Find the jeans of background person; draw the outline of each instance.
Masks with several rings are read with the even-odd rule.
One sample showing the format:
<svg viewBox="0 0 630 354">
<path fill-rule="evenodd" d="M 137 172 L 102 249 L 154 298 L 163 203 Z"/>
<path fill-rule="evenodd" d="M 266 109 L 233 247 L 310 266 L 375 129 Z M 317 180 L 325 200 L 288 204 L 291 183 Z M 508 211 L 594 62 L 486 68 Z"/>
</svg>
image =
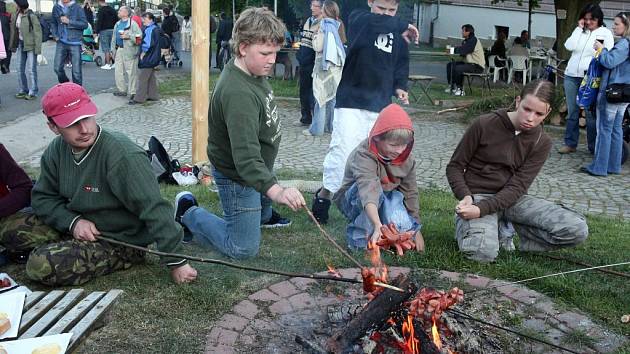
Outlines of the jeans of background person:
<svg viewBox="0 0 630 354">
<path fill-rule="evenodd" d="M 476 64 L 467 63 L 463 62 L 449 62 L 447 65 L 447 81 L 451 87 L 455 86 L 459 88 L 463 88 L 463 74 L 468 72 L 473 73 L 479 73 L 483 72 L 483 68 Z"/>
<path fill-rule="evenodd" d="M 540 252 L 575 246 L 585 241 L 588 236 L 588 227 L 583 215 L 564 206 L 546 200 L 524 195 L 511 206 L 503 210 L 474 219 L 466 220 L 455 215 L 456 230 L 455 235 L 460 250 L 466 258 L 483 262 L 492 262 L 497 256 L 500 248 L 499 233 L 499 221 L 511 222 L 519 237 L 520 244 L 519 251 Z M 492 194 L 473 194 L 473 200 L 477 201 L 492 197 Z"/>
<path fill-rule="evenodd" d="M 110 53 L 111 55 L 112 51 L 111 48 L 111 44 L 113 33 L 113 29 L 108 29 L 104 30 L 99 31 L 99 37 L 98 39 L 101 51 L 105 54 Z"/>
<path fill-rule="evenodd" d="M 115 59 L 116 64 L 115 69 L 115 80 L 116 86 L 119 92 L 128 94 L 129 95 L 135 95 L 138 78 L 138 58 L 126 59 L 123 53 L 123 49 L 116 50 Z"/>
<path fill-rule="evenodd" d="M 314 112 L 311 124 L 309 129 L 310 135 L 318 136 L 322 135 L 324 132 L 331 133 L 332 131 L 334 116 L 334 109 L 336 101 L 336 97 L 328 101 L 323 108 L 315 101 L 314 108 Z"/>
<path fill-rule="evenodd" d="M 342 201 L 340 210 L 345 217 L 350 221 L 346 228 L 346 237 L 348 247 L 353 250 L 366 249 L 368 238 L 374 233 L 374 226 L 368 217 L 362 204 L 359 195 L 357 182 L 355 183 L 346 191 Z M 414 218 L 409 215 L 403 203 L 404 195 L 400 192 L 394 189 L 393 191 L 380 193 L 378 209 L 380 221 L 384 225 L 392 223 L 402 232 L 419 230 L 421 226 Z"/>
<path fill-rule="evenodd" d="M 313 64 L 305 66 L 300 65 L 299 70 L 299 91 L 301 110 L 301 117 L 300 122 L 304 124 L 310 124 L 312 121 L 312 111 L 314 106 L 315 100 L 313 95 L 312 82 L 312 78 Z"/>
<path fill-rule="evenodd" d="M 176 59 L 179 59 L 179 52 L 181 49 L 181 35 L 179 31 L 177 32 L 173 32 L 172 35 L 172 42 L 173 54 Z"/>
<path fill-rule="evenodd" d="M 54 70 L 58 77 L 58 82 L 63 83 L 69 81 L 65 71 L 65 65 L 67 58 L 70 58 L 72 66 L 71 73 L 72 71 L 72 82 L 79 85 L 82 85 L 82 76 L 81 53 L 81 46 L 64 44 L 65 43 L 57 42 L 54 60 Z"/>
<path fill-rule="evenodd" d="M 134 98 L 135 101 L 139 103 L 144 103 L 148 99 L 156 101 L 159 100 L 159 95 L 157 81 L 154 68 L 137 68 L 138 76 L 137 74 L 136 92 Z"/>
<path fill-rule="evenodd" d="M 223 219 L 200 207 L 193 207 L 187 210 L 182 217 L 182 222 L 191 232 L 194 236 L 195 241 L 204 246 L 212 246 L 224 255 L 236 259 L 243 259 L 255 256 L 258 252 L 261 239 L 261 232 L 260 225 L 270 219 L 272 214 L 271 200 L 254 189 L 235 182 L 214 169 L 213 174 L 218 191 L 223 212 Z"/>
<path fill-rule="evenodd" d="M 565 145 L 574 148 L 576 148 L 579 142 L 579 136 L 580 132 L 579 123 L 579 116 L 580 110 L 577 104 L 577 95 L 580 84 L 583 78 L 566 76 L 564 80 L 564 89 L 566 100 L 568 113 L 564 141 Z M 593 152 L 595 148 L 595 141 L 597 133 L 597 123 L 590 110 L 586 109 L 586 123 L 587 145 L 590 152 Z"/>
<path fill-rule="evenodd" d="M 603 117 L 598 109 L 597 126 L 597 134 L 594 157 L 592 163 L 586 167 L 590 172 L 596 175 L 606 176 L 609 173 L 618 175 L 621 171 L 621 165 L 623 145 L 623 132 L 622 125 L 623 119 L 628 103 L 622 103 L 616 104 L 610 103 L 606 103 L 606 113 Z"/>
<path fill-rule="evenodd" d="M 37 96 L 38 94 L 37 62 L 37 56 L 34 51 L 23 51 L 23 41 L 19 41 L 17 52 L 18 59 L 20 58 L 18 75 L 19 93 L 28 94 L 32 96 Z"/>
</svg>

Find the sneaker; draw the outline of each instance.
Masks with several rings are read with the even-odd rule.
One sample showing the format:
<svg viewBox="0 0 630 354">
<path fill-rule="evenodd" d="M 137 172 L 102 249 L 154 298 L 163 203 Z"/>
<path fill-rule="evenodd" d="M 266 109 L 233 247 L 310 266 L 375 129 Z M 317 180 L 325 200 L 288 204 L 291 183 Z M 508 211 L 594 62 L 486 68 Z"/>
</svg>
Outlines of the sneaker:
<svg viewBox="0 0 630 354">
<path fill-rule="evenodd" d="M 115 63 L 111 63 L 113 64 L 110 64 L 109 69 L 110 70 L 115 68 Z"/>
<path fill-rule="evenodd" d="M 565 145 L 558 149 L 558 153 L 563 154 L 573 153 L 576 152 L 576 148 L 574 147 L 572 147 Z"/>
<path fill-rule="evenodd" d="M 278 228 L 287 227 L 291 225 L 292 224 L 291 220 L 282 217 L 274 210 L 272 210 L 272 215 L 270 219 L 266 222 L 261 225 L 261 228 Z"/>
<path fill-rule="evenodd" d="M 110 70 L 111 68 L 112 67 L 108 64 L 106 64 L 102 66 L 99 68 L 106 70 Z"/>
<path fill-rule="evenodd" d="M 15 95 L 15 98 L 20 99 L 25 99 L 28 95 L 29 94 L 20 92 Z"/>
<path fill-rule="evenodd" d="M 123 97 L 128 95 L 126 94 L 128 93 L 118 91 L 117 91 L 112 94 L 115 96 Z"/>
<path fill-rule="evenodd" d="M 446 93 L 452 93 L 453 91 L 454 90 L 450 87 L 448 87 L 443 91 Z"/>
<path fill-rule="evenodd" d="M 499 243 L 500 249 L 501 249 L 507 252 L 512 252 L 516 250 L 512 237 L 500 237 L 499 239 Z"/>
<path fill-rule="evenodd" d="M 464 90 L 460 88 L 456 88 L 453 92 L 452 94 L 455 96 L 465 96 L 465 94 Z"/>
<path fill-rule="evenodd" d="M 37 99 L 37 96 L 28 94 L 29 95 L 27 95 L 23 98 L 26 100 L 33 100 Z"/>
<path fill-rule="evenodd" d="M 329 209 L 331 205 L 331 201 L 329 199 L 321 198 L 317 195 L 321 190 L 321 188 L 316 191 L 312 204 L 312 210 L 313 214 L 318 222 L 322 224 L 326 224 L 329 218 Z"/>
<path fill-rule="evenodd" d="M 305 126 L 309 126 L 312 122 L 312 119 L 308 118 L 306 118 L 302 117 L 299 121 L 301 125 Z"/>
<path fill-rule="evenodd" d="M 184 191 L 177 194 L 175 200 L 175 212 L 174 217 L 175 221 L 181 224 L 181 219 L 185 212 L 189 209 L 194 206 L 198 206 L 198 203 L 194 196 L 190 191 Z"/>
<path fill-rule="evenodd" d="M 307 136 L 312 136 L 312 135 L 309 130 L 310 129 L 305 129 L 302 131 L 302 135 Z"/>
</svg>

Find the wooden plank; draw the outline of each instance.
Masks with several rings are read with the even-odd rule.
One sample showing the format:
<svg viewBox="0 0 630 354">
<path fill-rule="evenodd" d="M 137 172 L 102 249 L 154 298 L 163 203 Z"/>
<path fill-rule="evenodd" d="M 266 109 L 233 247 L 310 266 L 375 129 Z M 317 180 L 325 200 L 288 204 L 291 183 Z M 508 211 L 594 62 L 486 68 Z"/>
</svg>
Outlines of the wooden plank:
<svg viewBox="0 0 630 354">
<path fill-rule="evenodd" d="M 25 303 L 22 312 L 24 313 L 30 309 L 33 305 L 43 297 L 44 297 L 46 293 L 41 291 L 35 291 L 26 297 Z"/>
<path fill-rule="evenodd" d="M 110 291 L 97 303 L 95 307 L 90 310 L 84 318 L 83 318 L 73 327 L 68 332 L 74 333 L 73 334 L 69 344 L 68 352 L 73 352 L 80 343 L 85 339 L 92 329 L 105 315 L 114 305 L 119 295 L 123 294 L 123 290 L 115 289 Z"/>
<path fill-rule="evenodd" d="M 32 325 L 41 317 L 47 312 L 47 310 L 54 306 L 57 301 L 62 297 L 65 292 L 61 290 L 55 290 L 50 292 L 40 301 L 25 313 L 24 313 L 22 317 L 18 334 L 22 333 Z"/>
<path fill-rule="evenodd" d="M 94 307 L 97 302 L 105 295 L 105 292 L 93 292 L 87 296 L 76 305 L 54 324 L 44 335 L 52 335 L 70 332 L 66 330 L 75 325 L 90 309 Z"/>
<path fill-rule="evenodd" d="M 82 289 L 72 289 L 56 304 L 43 316 L 41 318 L 19 337 L 19 339 L 24 339 L 37 337 L 43 333 L 49 328 L 75 304 L 77 303 L 85 291 Z"/>
</svg>

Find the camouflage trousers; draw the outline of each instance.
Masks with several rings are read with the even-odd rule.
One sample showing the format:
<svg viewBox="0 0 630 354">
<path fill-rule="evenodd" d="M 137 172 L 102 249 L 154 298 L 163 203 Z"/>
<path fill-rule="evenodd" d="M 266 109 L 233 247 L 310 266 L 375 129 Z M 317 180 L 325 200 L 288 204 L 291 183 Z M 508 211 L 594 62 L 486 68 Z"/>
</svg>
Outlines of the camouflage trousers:
<svg viewBox="0 0 630 354">
<path fill-rule="evenodd" d="M 493 261 L 497 257 L 500 246 L 505 244 L 499 238 L 504 237 L 510 237 L 508 245 L 511 245 L 511 235 L 502 235 L 500 231 L 502 222 L 511 222 L 519 238 L 519 251 L 540 252 L 575 246 L 585 241 L 588 236 L 588 226 L 583 215 L 562 205 L 527 195 L 525 195 L 509 208 L 477 219 L 465 220 L 455 214 L 456 230 L 456 237 L 460 251 L 469 259 L 485 262 Z M 475 194 L 472 199 L 477 201 L 494 196 L 490 194 Z"/>
<path fill-rule="evenodd" d="M 60 286 L 79 285 L 97 277 L 120 270 L 130 268 L 133 264 L 140 263 L 144 260 L 144 252 L 120 246 L 110 244 L 103 241 L 92 242 L 76 240 L 69 235 L 61 234 L 43 223 L 33 214 L 22 212 L 0 219 L 0 243 L 6 247 L 9 252 L 22 252 L 31 250 L 26 266 L 26 272 L 29 278 L 50 286 Z"/>
</svg>

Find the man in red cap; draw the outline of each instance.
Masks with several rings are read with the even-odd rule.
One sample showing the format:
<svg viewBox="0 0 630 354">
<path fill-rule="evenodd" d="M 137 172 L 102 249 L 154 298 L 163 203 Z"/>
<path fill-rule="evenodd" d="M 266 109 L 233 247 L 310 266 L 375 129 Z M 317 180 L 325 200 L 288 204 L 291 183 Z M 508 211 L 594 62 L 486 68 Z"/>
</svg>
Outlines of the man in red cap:
<svg viewBox="0 0 630 354">
<path fill-rule="evenodd" d="M 31 252 L 26 265 L 27 275 L 32 279 L 50 285 L 76 285 L 84 283 L 98 276 L 124 269 L 143 260 L 144 254 L 135 250 L 111 244 L 98 238 L 102 236 L 142 246 L 155 243 L 158 250 L 164 252 L 177 252 L 183 235 L 182 228 L 172 219 L 173 207 L 161 197 L 159 188 L 144 150 L 122 134 L 102 129 L 96 122 L 97 109 L 84 89 L 75 83 L 63 83 L 53 87 L 42 97 L 42 107 L 50 128 L 58 137 L 54 139 L 45 151 L 41 159 L 41 174 L 32 192 L 32 206 L 36 215 L 42 222 L 59 232 L 58 236 L 52 236 L 44 240 Z M 186 283 L 196 279 L 197 271 L 181 259 L 162 257 L 161 262 L 169 267 L 173 281 L 177 283 Z"/>
</svg>

